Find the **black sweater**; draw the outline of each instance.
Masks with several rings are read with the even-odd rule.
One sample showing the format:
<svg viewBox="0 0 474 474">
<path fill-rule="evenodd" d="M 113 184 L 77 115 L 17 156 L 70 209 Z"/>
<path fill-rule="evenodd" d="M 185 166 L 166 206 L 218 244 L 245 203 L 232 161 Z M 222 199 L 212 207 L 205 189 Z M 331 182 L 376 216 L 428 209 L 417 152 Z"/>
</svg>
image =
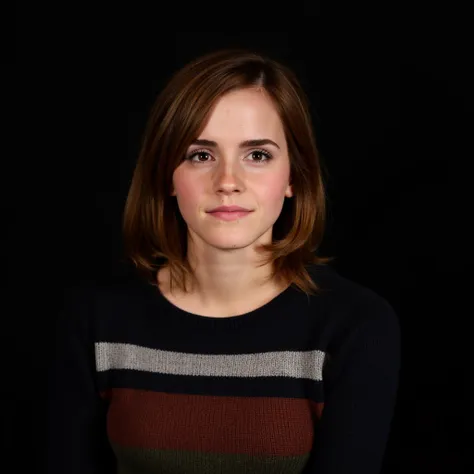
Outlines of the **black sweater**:
<svg viewBox="0 0 474 474">
<path fill-rule="evenodd" d="M 400 329 L 397 315 L 386 300 L 372 290 L 343 277 L 328 265 L 308 266 L 313 279 L 325 290 L 321 294 L 309 297 L 292 286 L 260 308 L 239 316 L 216 318 L 189 313 L 172 304 L 153 286 L 137 278 L 78 287 L 69 296 L 59 319 L 56 355 L 50 373 L 49 474 L 119 474 L 184 473 L 378 474 L 381 468 L 395 404 L 400 364 Z"/>
</svg>

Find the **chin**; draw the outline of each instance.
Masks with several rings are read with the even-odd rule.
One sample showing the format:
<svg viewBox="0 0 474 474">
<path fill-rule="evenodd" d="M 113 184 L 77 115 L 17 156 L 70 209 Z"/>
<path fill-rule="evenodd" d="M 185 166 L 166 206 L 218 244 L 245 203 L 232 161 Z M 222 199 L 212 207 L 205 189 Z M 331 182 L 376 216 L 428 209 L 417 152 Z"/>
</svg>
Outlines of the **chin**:
<svg viewBox="0 0 474 474">
<path fill-rule="evenodd" d="M 232 235 L 229 231 L 218 234 L 214 233 L 211 235 L 207 234 L 203 240 L 210 246 L 223 250 L 231 250 L 247 248 L 267 240 L 262 238 L 263 237 L 259 232 L 249 236 L 249 232 L 237 232 Z"/>
<path fill-rule="evenodd" d="M 233 250 L 246 248 L 252 245 L 253 241 L 248 239 L 210 239 L 207 243 L 211 246 L 218 249 L 223 250 Z"/>
<path fill-rule="evenodd" d="M 239 226 L 232 229 L 231 226 L 222 225 L 224 226 L 199 226 L 199 229 L 191 230 L 192 237 L 196 242 L 199 248 L 202 245 L 223 250 L 231 250 L 242 249 L 257 245 L 266 242 L 271 243 L 272 235 L 271 231 L 272 227 L 266 228 L 252 229 L 247 226 Z"/>
</svg>

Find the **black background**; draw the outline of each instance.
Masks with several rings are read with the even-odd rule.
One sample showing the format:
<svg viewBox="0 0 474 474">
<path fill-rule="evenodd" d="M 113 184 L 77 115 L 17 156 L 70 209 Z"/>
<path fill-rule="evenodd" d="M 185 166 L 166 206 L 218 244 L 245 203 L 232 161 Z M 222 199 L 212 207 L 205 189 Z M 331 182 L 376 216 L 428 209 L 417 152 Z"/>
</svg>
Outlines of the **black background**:
<svg viewBox="0 0 474 474">
<path fill-rule="evenodd" d="M 402 329 L 403 357 L 399 395 L 384 467 L 386 473 L 465 473 L 468 439 L 472 432 L 472 411 L 467 395 L 468 351 L 471 285 L 466 274 L 470 248 L 469 228 L 472 215 L 467 201 L 471 185 L 471 116 L 467 14 L 454 6 L 437 11 L 432 4 L 406 9 L 367 3 L 320 7 L 318 3 L 292 2 L 290 11 L 259 5 L 230 7 L 227 15 L 210 7 L 215 19 L 208 18 L 197 6 L 193 23 L 183 17 L 183 11 L 131 9 L 100 11 L 82 6 L 36 11 L 18 10 L 14 49 L 4 56 L 3 91 L 4 132 L 3 175 L 3 260 L 7 265 L 2 338 L 6 349 L 4 379 L 6 389 L 7 451 L 19 448 L 24 453 L 36 453 L 20 461 L 40 463 L 47 362 L 52 341 L 52 329 L 64 290 L 83 281 L 104 277 L 116 271 L 121 249 L 121 215 L 149 108 L 161 87 L 174 71 L 199 54 L 225 46 L 251 47 L 293 67 L 310 97 L 319 149 L 329 172 L 328 227 L 321 254 L 336 256 L 335 268 L 345 276 L 370 287 L 389 300 L 398 313 Z M 288 25 L 288 32 L 265 31 L 275 25 Z M 194 31 L 174 31 L 189 24 Z"/>
</svg>

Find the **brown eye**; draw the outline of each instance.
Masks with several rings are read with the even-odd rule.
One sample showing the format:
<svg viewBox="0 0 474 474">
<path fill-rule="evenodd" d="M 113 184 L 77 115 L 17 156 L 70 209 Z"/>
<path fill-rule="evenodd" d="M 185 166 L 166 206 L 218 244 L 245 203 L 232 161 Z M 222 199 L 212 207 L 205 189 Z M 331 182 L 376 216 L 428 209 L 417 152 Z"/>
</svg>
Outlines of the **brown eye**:
<svg viewBox="0 0 474 474">
<path fill-rule="evenodd" d="M 260 159 L 250 159 L 255 163 L 260 164 L 265 164 L 269 162 L 274 157 L 270 153 L 265 150 L 261 149 L 257 149 L 250 152 L 249 156 L 260 155 Z M 210 157 L 209 151 L 203 150 L 195 150 L 188 155 L 185 159 L 188 161 L 195 163 L 206 163 L 210 160 L 203 159 L 205 160 L 200 159 L 204 156 Z M 194 157 L 198 157 L 195 161 Z"/>
<path fill-rule="evenodd" d="M 263 156 L 263 159 L 255 160 L 260 163 L 271 161 L 270 160 L 272 159 L 272 155 L 264 150 L 256 150 L 252 152 L 252 155 L 256 155 L 255 154 Z"/>
<path fill-rule="evenodd" d="M 207 161 L 203 161 L 198 158 L 198 160 L 193 160 L 193 159 L 195 156 L 202 157 L 202 155 L 208 155 L 209 157 L 209 153 L 206 151 L 202 150 L 198 150 L 193 152 L 186 157 L 186 160 L 191 161 L 202 163 L 204 163 Z"/>
</svg>

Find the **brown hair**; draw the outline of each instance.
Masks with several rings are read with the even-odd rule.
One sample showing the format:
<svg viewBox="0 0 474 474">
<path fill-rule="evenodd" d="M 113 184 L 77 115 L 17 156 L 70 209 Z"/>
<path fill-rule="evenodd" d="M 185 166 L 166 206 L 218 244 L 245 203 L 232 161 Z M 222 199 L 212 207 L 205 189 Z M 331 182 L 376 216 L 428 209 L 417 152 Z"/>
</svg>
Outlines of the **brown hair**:
<svg viewBox="0 0 474 474">
<path fill-rule="evenodd" d="M 187 259 L 187 226 L 180 213 L 175 196 L 171 196 L 173 173 L 183 160 L 188 147 L 200 134 L 214 104 L 223 94 L 239 89 L 259 87 L 264 89 L 273 102 L 281 118 L 288 146 L 293 197 L 285 200 L 282 211 L 273 227 L 272 243 L 260 247 L 266 258 L 265 263 L 273 263 L 271 278 L 282 279 L 288 284 L 293 284 L 308 295 L 320 290 L 305 267 L 311 264 L 325 265 L 335 257 L 320 257 L 315 254 L 322 241 L 326 219 L 326 199 L 320 160 L 313 132 L 307 98 L 294 72 L 284 65 L 265 56 L 243 49 L 227 49 L 211 52 L 196 59 L 177 71 L 160 93 L 149 116 L 140 152 L 125 205 L 123 217 L 123 241 L 126 260 L 131 260 L 139 272 L 152 284 L 157 284 L 156 273 L 161 266 L 168 265 L 172 284 L 187 292 L 185 281 L 195 277 Z"/>
</svg>

